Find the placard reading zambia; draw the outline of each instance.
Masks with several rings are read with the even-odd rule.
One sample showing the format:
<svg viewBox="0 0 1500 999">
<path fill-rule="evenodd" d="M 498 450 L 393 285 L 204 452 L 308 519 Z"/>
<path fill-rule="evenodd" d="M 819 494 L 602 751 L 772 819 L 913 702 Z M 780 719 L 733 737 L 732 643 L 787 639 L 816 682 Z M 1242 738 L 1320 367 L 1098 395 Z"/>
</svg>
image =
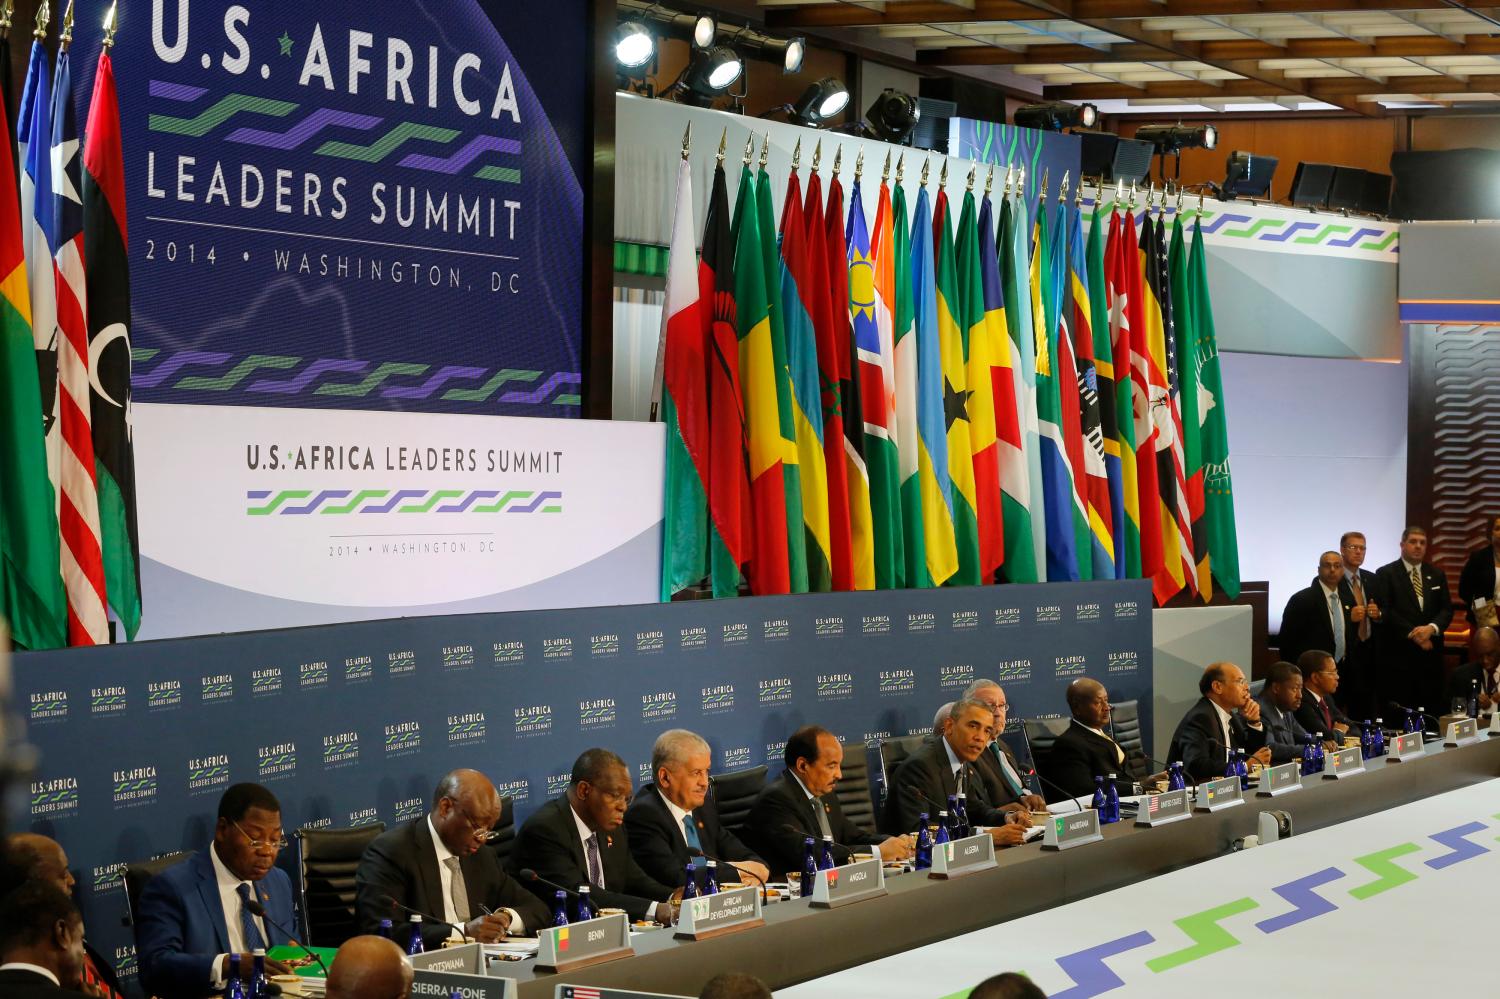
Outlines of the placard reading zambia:
<svg viewBox="0 0 1500 999">
<path fill-rule="evenodd" d="M 272 0 L 158 0 L 124 9 L 115 54 L 126 162 L 133 329 L 122 333 L 133 349 L 135 400 L 145 402 L 576 416 L 579 408 L 583 249 L 580 165 L 585 159 L 586 16 L 582 0 L 560 0 L 540 8 L 497 0 L 324 0 L 311 4 Z M 79 3 L 79 53 L 96 49 L 105 2 Z"/>
</svg>

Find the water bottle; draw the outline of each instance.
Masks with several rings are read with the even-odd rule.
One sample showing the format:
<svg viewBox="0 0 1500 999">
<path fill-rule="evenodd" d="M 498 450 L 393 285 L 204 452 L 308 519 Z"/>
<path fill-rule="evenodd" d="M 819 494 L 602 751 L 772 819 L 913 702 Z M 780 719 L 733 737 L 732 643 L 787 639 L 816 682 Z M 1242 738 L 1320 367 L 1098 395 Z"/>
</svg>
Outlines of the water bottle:
<svg viewBox="0 0 1500 999">
<path fill-rule="evenodd" d="M 696 876 L 696 867 L 694 863 L 690 861 L 686 866 L 686 871 L 682 899 L 688 899 L 698 897 L 700 893 Z"/>
<path fill-rule="evenodd" d="M 815 840 L 809 836 L 804 839 L 804 851 L 800 889 L 800 897 L 810 897 L 813 891 L 813 884 L 817 876 L 818 868 L 815 852 Z M 925 815 L 923 815 L 923 827 L 925 833 Z"/>
<path fill-rule="evenodd" d="M 568 893 L 560 889 L 555 892 L 553 908 L 553 917 L 551 925 L 555 927 L 564 927 L 569 925 L 567 910 Z"/>
<path fill-rule="evenodd" d="M 819 870 L 831 870 L 835 868 L 836 864 L 833 852 L 834 841 L 831 835 L 822 837 L 821 850 L 818 864 Z"/>
<path fill-rule="evenodd" d="M 930 869 L 932 862 L 932 850 L 933 844 L 929 831 L 929 814 L 924 812 L 919 814 L 919 820 L 914 851 L 914 869 L 919 870 Z M 813 840 L 808 839 L 809 848 Z"/>
<path fill-rule="evenodd" d="M 1373 755 L 1376 757 L 1382 757 L 1386 755 L 1386 746 L 1385 735 L 1383 725 L 1383 718 L 1377 717 L 1375 721 L 1374 729 L 1372 733 L 1373 747 Z"/>
<path fill-rule="evenodd" d="M 957 806 L 956 817 L 957 833 L 955 838 L 966 838 L 974 833 L 967 812 L 966 794 L 961 792 L 957 797 Z"/>
<path fill-rule="evenodd" d="M 249 993 L 250 999 L 262 999 L 268 995 L 268 982 L 265 971 L 266 952 L 264 948 L 256 948 L 252 952 L 253 967 Z"/>
<path fill-rule="evenodd" d="M 956 830 L 957 817 L 958 811 L 958 796 L 954 794 L 947 795 L 948 814 L 950 818 L 950 834 L 954 834 Z M 953 838 L 958 838 L 955 834 Z"/>
<path fill-rule="evenodd" d="M 1320 773 L 1324 769 L 1326 761 L 1326 756 L 1324 746 L 1325 737 L 1323 732 L 1320 731 L 1315 734 L 1315 741 L 1313 745 L 1313 773 Z"/>
<path fill-rule="evenodd" d="M 1360 739 L 1362 759 L 1367 760 L 1371 758 L 1372 754 L 1372 737 L 1370 729 L 1372 725 L 1368 719 L 1361 723 Z"/>
<path fill-rule="evenodd" d="M 1471 688 L 1467 702 L 1467 715 L 1472 718 L 1479 718 L 1478 680 L 1471 680 Z"/>
<path fill-rule="evenodd" d="M 1239 778 L 1242 790 L 1248 789 L 1250 785 L 1249 769 L 1245 753 L 1243 749 L 1236 749 L 1236 775 Z"/>
<path fill-rule="evenodd" d="M 707 860 L 703 894 L 708 895 L 717 894 L 719 889 L 717 884 L 716 875 L 716 862 L 712 860 Z"/>
<path fill-rule="evenodd" d="M 1302 776 L 1308 776 L 1312 774 L 1313 746 L 1312 742 L 1307 742 L 1302 745 L 1299 771 Z"/>
<path fill-rule="evenodd" d="M 407 955 L 421 954 L 425 950 L 422 937 L 422 916 L 413 913 L 409 918 L 409 934 L 407 948 Z"/>
<path fill-rule="evenodd" d="M 940 810 L 939 812 L 934 844 L 942 844 L 951 842 L 952 837 L 950 831 L 950 816 L 948 810 Z"/>
<path fill-rule="evenodd" d="M 1181 761 L 1176 761 L 1169 766 L 1168 779 L 1168 791 L 1186 790 L 1186 780 L 1184 768 L 1184 763 Z"/>
<path fill-rule="evenodd" d="M 591 898 L 591 885 L 583 884 L 578 887 L 577 891 L 578 895 L 576 905 L 574 921 L 579 922 L 591 920 L 596 917 L 597 913 Z"/>
<path fill-rule="evenodd" d="M 236 954 L 229 954 L 229 966 L 226 999 L 247 999 L 243 983 L 240 976 L 240 956 Z"/>
<path fill-rule="evenodd" d="M 1112 773 L 1107 775 L 1106 780 L 1107 787 L 1106 792 L 1106 811 L 1108 815 L 1107 822 L 1112 823 L 1120 821 L 1120 803 L 1116 783 L 1116 775 Z"/>
<path fill-rule="evenodd" d="M 389 918 L 381 918 L 379 926 L 378 935 L 385 939 L 392 940 L 394 939 L 393 921 Z"/>
<path fill-rule="evenodd" d="M 1103 784 L 1104 778 L 1101 776 L 1095 776 L 1095 790 L 1089 807 L 1099 813 L 1101 822 L 1105 821 L 1104 816 L 1107 805 L 1107 798 L 1105 793 Z"/>
</svg>

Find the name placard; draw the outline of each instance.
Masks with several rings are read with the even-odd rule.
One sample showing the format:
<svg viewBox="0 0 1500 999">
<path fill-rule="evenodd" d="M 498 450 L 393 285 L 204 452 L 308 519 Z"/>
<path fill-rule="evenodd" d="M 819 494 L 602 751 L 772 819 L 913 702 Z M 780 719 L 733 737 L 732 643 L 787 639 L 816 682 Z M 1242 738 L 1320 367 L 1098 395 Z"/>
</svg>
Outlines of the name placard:
<svg viewBox="0 0 1500 999">
<path fill-rule="evenodd" d="M 1388 762 L 1401 762 L 1422 756 L 1425 752 L 1425 745 L 1421 732 L 1398 735 L 1392 740 L 1387 758 Z"/>
<path fill-rule="evenodd" d="M 929 877 L 935 879 L 950 879 L 973 873 L 996 866 L 993 840 L 988 833 L 981 833 L 934 847 Z"/>
<path fill-rule="evenodd" d="M 1477 719 L 1471 718 L 1466 718 L 1449 723 L 1443 745 L 1449 747 L 1460 746 L 1476 741 L 1479 737 Z"/>
<path fill-rule="evenodd" d="M 484 975 L 483 945 L 477 942 L 458 946 L 438 949 L 411 956 L 410 962 L 414 970 L 473 975 Z"/>
<path fill-rule="evenodd" d="M 1068 814 L 1050 817 L 1044 828 L 1042 849 L 1046 850 L 1059 851 L 1102 840 L 1102 835 L 1097 810 L 1087 809 L 1075 814 Z"/>
<path fill-rule="evenodd" d="M 1226 777 L 1198 783 L 1195 805 L 1195 812 L 1214 812 L 1227 808 L 1244 804 L 1243 791 L 1238 777 Z"/>
<path fill-rule="evenodd" d="M 840 867 L 818 872 L 818 876 L 814 883 L 811 906 L 817 908 L 833 908 L 886 894 L 882 862 L 879 855 Z"/>
<path fill-rule="evenodd" d="M 1143 806 L 1138 810 L 1135 822 L 1136 826 L 1151 827 L 1191 818 L 1192 814 L 1192 795 L 1190 790 L 1184 788 L 1149 796 Z"/>
<path fill-rule="evenodd" d="M 1490 716 L 1490 722 L 1486 730 L 1489 736 L 1500 736 L 1500 710 L 1492 709 Z"/>
<path fill-rule="evenodd" d="M 680 938 L 700 940 L 763 925 L 760 890 L 759 886 L 748 886 L 687 900 L 681 908 L 678 922 L 674 935 Z"/>
<path fill-rule="evenodd" d="M 416 997 L 440 997 L 446 999 L 455 992 L 467 999 L 515 999 L 519 994 L 515 979 L 491 977 L 480 975 L 444 972 L 420 969 L 415 969 L 411 996 Z"/>
<path fill-rule="evenodd" d="M 629 941 L 629 928 L 626 914 L 619 913 L 558 927 L 551 927 L 539 932 L 539 945 L 536 967 L 542 970 L 564 972 L 591 965 L 633 956 L 634 950 Z"/>
<path fill-rule="evenodd" d="M 1265 769 L 1261 772 L 1257 797 L 1275 797 L 1302 789 L 1300 764 L 1298 760 Z"/>
<path fill-rule="evenodd" d="M 1363 773 L 1365 769 L 1360 747 L 1352 747 L 1336 750 L 1326 754 L 1322 776 L 1326 779 L 1340 779 Z"/>
</svg>

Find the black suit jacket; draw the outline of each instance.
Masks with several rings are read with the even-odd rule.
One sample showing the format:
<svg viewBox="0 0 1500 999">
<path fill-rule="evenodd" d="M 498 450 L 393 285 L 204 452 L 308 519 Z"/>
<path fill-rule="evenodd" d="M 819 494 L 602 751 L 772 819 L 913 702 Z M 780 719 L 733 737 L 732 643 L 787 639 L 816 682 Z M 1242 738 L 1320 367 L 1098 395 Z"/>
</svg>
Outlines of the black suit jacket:
<svg viewBox="0 0 1500 999">
<path fill-rule="evenodd" d="M 684 883 L 689 854 L 682 831 L 654 782 L 643 785 L 625 814 L 625 827 L 629 832 L 629 850 L 643 871 L 658 882 L 675 886 Z M 711 796 L 692 813 L 705 856 L 718 862 L 762 860 L 721 823 L 713 800 Z"/>
<path fill-rule="evenodd" d="M 1496 577 L 1496 571 L 1494 550 L 1490 545 L 1486 545 L 1470 554 L 1460 575 L 1458 587 L 1459 596 L 1466 608 L 1472 609 L 1476 599 L 1482 598 L 1488 601 L 1494 600 Z"/>
<path fill-rule="evenodd" d="M 1453 618 L 1453 607 L 1446 577 L 1442 570 L 1429 563 L 1420 565 L 1425 602 L 1419 607 L 1404 562 L 1399 559 L 1381 567 L 1375 575 L 1386 627 L 1387 648 L 1396 659 L 1408 662 L 1430 658 L 1440 661 L 1442 653 L 1442 635 Z M 1438 632 L 1434 639 L 1435 648 L 1428 653 L 1420 649 L 1406 637 L 1412 629 L 1424 625 L 1436 625 Z"/>
<path fill-rule="evenodd" d="M 806 836 L 820 842 L 822 833 L 812 808 L 823 808 L 834 842 L 832 851 L 836 865 L 848 864 L 855 847 L 877 845 L 884 837 L 856 826 L 845 817 L 836 795 L 831 793 L 811 800 L 791 771 L 784 771 L 780 778 L 767 784 L 760 792 L 749 814 L 746 827 L 746 835 L 765 859 L 774 879 L 779 879 L 788 871 L 800 871 Z"/>
<path fill-rule="evenodd" d="M 1324 703 L 1327 707 L 1329 717 L 1326 717 L 1315 696 L 1310 692 L 1304 691 L 1302 703 L 1295 715 L 1297 721 L 1305 731 L 1315 736 L 1320 731 L 1326 740 L 1336 740 L 1340 738 L 1328 722 L 1340 723 L 1354 729 L 1355 724 L 1339 707 L 1331 698 L 1324 698 Z"/>
<path fill-rule="evenodd" d="M 1335 641 L 1331 617 L 1325 595 L 1319 581 L 1315 578 L 1310 586 L 1293 594 L 1284 608 L 1279 639 L 1280 656 L 1282 660 L 1295 664 L 1304 652 L 1317 648 L 1335 655 Z M 1357 639 L 1357 627 L 1349 619 L 1349 611 L 1353 601 L 1352 590 L 1341 584 L 1338 592 L 1344 621 L 1346 659 L 1352 637 Z"/>
<path fill-rule="evenodd" d="M 1380 605 L 1380 597 L 1377 591 L 1378 584 L 1375 573 L 1361 568 L 1358 572 L 1365 603 L 1375 600 Z M 1355 603 L 1354 593 L 1351 581 L 1351 572 L 1346 565 L 1345 577 L 1341 580 L 1339 588 L 1341 599 L 1347 608 L 1353 607 Z M 1357 625 L 1353 625 L 1353 629 L 1346 635 L 1351 647 L 1358 642 Z M 1382 622 L 1378 621 L 1371 621 L 1371 642 L 1377 638 Z"/>
<path fill-rule="evenodd" d="M 928 813 L 930 820 L 935 821 L 937 811 L 946 807 L 947 797 L 956 793 L 956 781 L 948 758 L 944 739 L 938 738 L 925 743 L 898 767 L 892 780 L 893 789 L 886 800 L 886 817 L 887 829 L 894 832 L 909 832 L 916 829 L 920 813 Z M 989 800 L 982 774 L 970 765 L 975 772 L 968 782 L 966 792 L 966 808 L 971 823 L 978 825 L 1000 825 L 1006 821 L 1006 814 Z"/>
<path fill-rule="evenodd" d="M 1183 762 L 1185 770 L 1196 781 L 1208 780 L 1224 776 L 1227 759 L 1222 732 L 1214 705 L 1205 696 L 1188 710 L 1174 732 L 1169 752 L 1170 759 Z M 1247 754 L 1257 751 L 1267 743 L 1264 730 L 1251 728 L 1241 715 L 1237 712 L 1230 716 L 1231 748 L 1245 750 Z"/>
<path fill-rule="evenodd" d="M 585 849 L 568 800 L 565 796 L 550 801 L 537 810 L 520 828 L 510 863 L 512 874 L 528 867 L 544 878 L 570 888 L 589 883 Z M 596 833 L 605 888 L 592 887 L 589 894 L 597 906 L 624 909 L 632 920 L 648 919 L 656 902 L 667 901 L 674 889 L 652 878 L 642 870 L 630 853 L 627 831 L 623 826 L 610 833 Z M 550 902 L 556 891 L 538 882 L 528 886 L 544 900 Z"/>
<path fill-rule="evenodd" d="M 75 996 L 79 994 L 62 989 L 43 976 L 26 970 L 18 969 L 0 971 L 0 995 L 8 999 L 48 999 L 59 996 Z"/>
<path fill-rule="evenodd" d="M 356 868 L 356 919 L 360 933 L 377 933 L 381 918 L 391 918 L 399 925 L 409 914 L 394 909 L 383 896 L 388 895 L 414 909 L 441 917 L 445 908 L 440 871 L 426 815 L 387 831 L 370 843 Z M 461 859 L 460 866 L 474 917 L 481 914 L 481 903 L 491 909 L 512 908 L 522 916 L 525 935 L 551 924 L 551 909 L 502 870 L 495 852 L 487 847 Z M 422 933 L 425 947 L 436 947 L 452 933 L 447 924 L 424 920 Z"/>
<path fill-rule="evenodd" d="M 1478 662 L 1471 662 L 1456 668 L 1449 678 L 1446 691 L 1446 702 L 1433 712 L 1440 715 L 1446 712 L 1453 698 L 1467 698 L 1470 694 L 1473 682 L 1478 682 L 1480 691 L 1494 693 L 1488 691 L 1482 663 Z"/>
<path fill-rule="evenodd" d="M 1257 701 L 1261 709 L 1261 717 L 1267 740 L 1272 752 L 1272 765 L 1278 765 L 1300 759 L 1303 746 L 1313 740 L 1311 736 L 1299 722 L 1295 713 L 1282 711 L 1269 696 L 1263 694 Z"/>
<path fill-rule="evenodd" d="M 1061 800 L 1064 793 L 1071 798 L 1090 794 L 1095 790 L 1095 777 L 1114 773 L 1121 776 L 1125 773 L 1125 764 L 1120 755 L 1124 750 L 1111 740 L 1100 736 L 1073 718 L 1068 728 L 1055 741 L 1047 758 L 1047 777 L 1057 787 L 1048 787 L 1052 800 Z"/>
</svg>

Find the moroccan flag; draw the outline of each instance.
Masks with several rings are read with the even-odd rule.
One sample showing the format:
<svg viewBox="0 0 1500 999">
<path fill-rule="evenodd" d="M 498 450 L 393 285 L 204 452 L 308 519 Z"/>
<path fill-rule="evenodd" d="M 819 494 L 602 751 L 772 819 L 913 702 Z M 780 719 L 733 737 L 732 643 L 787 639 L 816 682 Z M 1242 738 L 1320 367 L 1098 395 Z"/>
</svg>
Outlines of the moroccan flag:
<svg viewBox="0 0 1500 999">
<path fill-rule="evenodd" d="M 954 537 L 954 512 L 950 481 L 947 427 L 945 418 L 944 369 L 939 327 L 932 221 L 929 212 L 926 186 L 920 188 L 912 228 L 912 264 L 913 308 L 917 342 L 917 412 L 919 436 L 919 488 L 922 519 L 922 545 L 927 573 L 932 585 L 943 585 L 959 570 L 959 556 Z"/>
<path fill-rule="evenodd" d="M 1123 568 L 1124 578 L 1141 578 L 1141 533 L 1140 496 L 1137 472 L 1135 426 L 1133 407 L 1134 380 L 1132 375 L 1131 332 L 1126 308 L 1130 269 L 1139 262 L 1133 236 L 1133 221 L 1130 237 L 1125 236 L 1117 203 L 1111 213 L 1105 256 L 1105 264 L 1109 303 L 1109 328 L 1115 380 L 1116 439 L 1121 471 L 1121 504 L 1116 517 L 1117 524 L 1123 522 L 1122 532 L 1117 537 L 1117 548 L 1121 554 L 1116 570 Z"/>
<path fill-rule="evenodd" d="M 915 320 L 915 293 L 913 279 L 916 257 L 911 241 L 913 227 L 909 226 L 904 190 L 898 181 L 892 200 L 892 249 L 894 278 L 893 341 L 894 400 L 895 404 L 900 488 L 900 505 L 905 565 L 904 585 L 911 588 L 931 587 L 932 583 L 926 561 L 921 469 L 922 438 L 919 426 L 919 354 Z"/>
<path fill-rule="evenodd" d="M 58 409 L 58 358 L 56 292 L 51 233 L 51 199 L 52 195 L 50 70 L 47 54 L 40 41 L 33 42 L 23 93 L 17 139 L 20 169 L 20 205 L 32 328 L 46 450 L 46 466 L 55 496 L 60 503 L 62 443 Z"/>
<path fill-rule="evenodd" d="M 1053 261 L 1053 252 L 1066 252 L 1066 245 L 1055 246 L 1047 235 L 1044 192 L 1038 203 L 1033 252 L 1030 271 L 1030 288 L 1036 347 L 1035 378 L 1043 489 L 1043 508 L 1046 525 L 1046 577 L 1048 581 L 1077 581 L 1080 573 L 1074 517 L 1077 495 L 1068 459 L 1063 417 L 1059 347 L 1056 324 L 1058 311 L 1054 303 L 1061 282 Z M 1065 209 L 1059 204 L 1059 215 Z"/>
<path fill-rule="evenodd" d="M 988 225 L 980 236 L 975 199 L 970 189 L 965 194 L 956 236 L 959 297 L 959 323 L 964 351 L 969 425 L 977 534 L 980 582 L 993 583 L 1004 558 L 1004 527 L 1000 496 L 999 453 L 993 371 L 995 347 L 991 340 L 991 324 L 986 301 L 986 277 L 980 245 L 993 246 Z M 996 324 L 1003 323 L 1003 316 L 995 315 Z"/>
<path fill-rule="evenodd" d="M 831 587 L 829 522 L 827 474 L 824 462 L 822 410 L 816 342 L 811 306 L 805 291 L 812 287 L 798 175 L 791 173 L 783 205 L 781 247 L 780 298 L 786 348 L 801 497 L 802 530 L 808 591 L 827 592 Z"/>
<path fill-rule="evenodd" d="M 755 185 L 749 166 L 743 166 L 735 212 L 735 326 L 738 337 L 741 378 L 744 391 L 753 526 L 745 575 L 754 595 L 788 594 L 789 580 L 786 497 L 775 366 Z"/>
<path fill-rule="evenodd" d="M 1146 374 L 1152 431 L 1151 438 L 1159 498 L 1155 512 L 1148 515 L 1143 501 L 1142 517 L 1154 516 L 1160 524 L 1162 561 L 1153 578 L 1154 595 L 1158 604 L 1163 604 L 1179 593 L 1185 584 L 1183 564 L 1179 556 L 1180 540 L 1175 516 L 1178 494 L 1172 452 L 1176 442 L 1175 422 L 1172 418 L 1166 342 L 1166 315 L 1163 298 L 1170 295 L 1170 286 L 1158 247 L 1157 229 L 1148 210 L 1142 217 L 1141 258 L 1144 279 L 1142 288 L 1147 370 Z"/>
<path fill-rule="evenodd" d="M 821 182 L 818 173 L 812 172 L 809 177 L 804 207 L 810 278 L 809 288 L 803 289 L 804 299 L 812 302 L 815 308 L 812 316 L 816 335 L 820 391 L 822 404 L 824 456 L 827 481 L 832 587 L 836 590 L 854 590 L 854 572 L 851 547 L 850 502 L 848 470 L 845 454 L 845 436 L 839 376 L 842 341 L 837 336 L 838 313 L 830 284 L 831 268 L 824 217 Z M 841 254 L 837 259 L 843 267 Z"/>
<path fill-rule="evenodd" d="M 1069 288 L 1072 305 L 1073 324 L 1070 330 L 1077 373 L 1076 392 L 1080 414 L 1082 464 L 1075 467 L 1078 483 L 1084 489 L 1092 554 L 1092 579 L 1116 578 L 1113 516 L 1109 477 L 1105 459 L 1105 442 L 1099 377 L 1094 356 L 1095 324 L 1106 326 L 1104 315 L 1093 311 L 1093 296 L 1088 274 L 1089 264 L 1082 233 L 1082 209 L 1075 204 L 1069 227 Z M 1106 354 L 1105 365 L 1111 365 L 1111 358 Z"/>
<path fill-rule="evenodd" d="M 848 276 L 853 328 L 853 372 L 861 414 L 860 429 L 872 529 L 873 581 L 875 588 L 892 589 L 904 575 L 900 523 L 897 455 L 891 435 L 894 414 L 890 411 L 883 359 L 884 344 L 890 340 L 890 298 L 894 275 L 879 276 L 865 221 L 859 179 L 855 180 L 848 223 Z M 878 207 L 889 229 L 889 206 L 883 203 Z M 888 252 L 884 264 L 890 265 Z M 886 285 L 882 296 L 882 279 Z"/>
<path fill-rule="evenodd" d="M 1111 517 L 1110 521 L 1115 578 L 1126 578 L 1126 545 L 1122 455 L 1116 394 L 1116 370 L 1114 364 L 1112 326 L 1105 255 L 1105 223 L 1102 207 L 1104 189 L 1102 185 L 1097 189 L 1086 249 L 1088 279 L 1093 327 L 1093 357 L 1099 406 L 1103 455 L 1109 492 Z"/>
<path fill-rule="evenodd" d="M 782 265 L 774 221 L 775 209 L 770 180 L 765 168 L 761 165 L 756 180 L 758 223 L 764 266 L 773 358 L 773 373 L 776 389 L 778 434 L 782 467 L 790 592 L 801 593 L 809 590 L 805 533 L 799 528 L 803 521 L 799 462 L 786 338 L 781 301 L 781 279 Z"/>
<path fill-rule="evenodd" d="M 709 459 L 708 502 L 710 517 L 709 564 L 713 595 L 717 597 L 737 596 L 741 569 L 748 557 L 752 535 L 745 409 L 740 373 L 740 355 L 736 328 L 734 255 L 724 171 L 720 163 L 716 166 L 707 211 L 699 270 L 699 297 L 708 353 Z"/>
<path fill-rule="evenodd" d="M 1002 451 L 1002 498 L 1007 512 L 1005 578 L 1011 582 L 1039 582 L 1045 578 L 1045 535 L 1035 383 L 1035 334 L 1029 290 L 1029 228 L 1022 198 L 1005 197 L 1002 205 L 999 243 L 1002 295 L 1013 363 L 1012 376 L 1021 444 L 1019 456 L 1013 451 Z"/>
<path fill-rule="evenodd" d="M 1188 249 L 1182 225 L 1182 214 L 1179 210 L 1174 216 L 1168 255 L 1170 285 L 1172 290 L 1173 318 L 1169 355 L 1177 375 L 1177 399 L 1182 431 L 1183 480 L 1187 514 L 1187 527 L 1195 558 L 1190 572 L 1194 579 L 1194 586 L 1206 603 L 1211 597 L 1211 576 L 1205 564 L 1206 555 L 1199 555 L 1202 545 L 1197 533 L 1204 527 L 1203 464 L 1201 455 L 1198 375 L 1194 344 L 1196 330 L 1195 305 L 1191 295 L 1188 268 Z M 1206 591 L 1196 585 L 1200 578 L 1207 578 L 1210 585 Z"/>
<path fill-rule="evenodd" d="M 934 211 L 934 238 L 936 273 L 935 300 L 943 383 L 943 406 L 946 431 L 953 531 L 960 566 L 949 583 L 973 585 L 983 582 L 980 561 L 972 443 L 967 405 L 970 393 L 967 385 L 955 249 L 952 238 L 946 191 L 940 187 Z"/>
<path fill-rule="evenodd" d="M 110 55 L 107 47 L 99 57 L 87 124 L 82 185 L 83 258 L 88 262 L 86 278 L 87 320 L 91 369 L 98 374 L 89 393 L 103 562 L 109 604 L 132 641 L 138 632 L 141 614 L 137 514 L 130 400 L 131 360 L 129 342 L 130 307 L 124 172 L 117 100 Z"/>
<path fill-rule="evenodd" d="M 0 181 L 0 619 L 7 621 L 14 644 L 25 649 L 50 649 L 68 644 L 66 597 L 60 572 L 59 532 L 52 486 L 47 475 L 41 400 L 33 338 L 16 185 Z M 13 174 L 12 147 L 6 142 L 0 165 Z M 5 110 L 0 107 L 0 124 L 5 121 Z"/>
<path fill-rule="evenodd" d="M 1194 304 L 1194 343 L 1199 383 L 1199 412 L 1204 504 L 1203 529 L 1194 528 L 1195 545 L 1202 536 L 1202 547 L 1194 547 L 1199 559 L 1199 592 L 1211 593 L 1210 573 L 1230 599 L 1238 598 L 1241 583 L 1222 377 L 1207 276 L 1206 254 L 1200 220 L 1195 220 L 1189 267 L 1190 291 Z"/>
<path fill-rule="evenodd" d="M 874 541 L 868 472 L 863 452 L 864 436 L 860 386 L 855 376 L 855 349 L 852 302 L 850 295 L 850 260 L 843 214 L 843 193 L 837 170 L 831 177 L 825 217 L 825 251 L 830 269 L 829 288 L 834 307 L 834 332 L 837 355 L 837 381 L 844 438 L 843 447 L 849 503 L 852 581 L 852 589 L 869 590 L 875 588 Z"/>
<path fill-rule="evenodd" d="M 692 173 L 686 156 L 679 163 L 663 317 L 664 358 L 661 418 L 666 428 L 666 463 L 661 600 L 670 600 L 673 594 L 702 580 L 707 575 L 708 525 L 709 437 L 707 327 L 700 308 L 696 251 L 693 233 Z"/>
<path fill-rule="evenodd" d="M 1036 582 L 1036 565 L 1032 545 L 1030 512 L 1027 506 L 1026 468 L 1016 383 L 1018 354 L 1010 337 L 1001 268 L 1001 254 L 987 235 L 994 229 L 1001 248 L 1010 240 L 1008 202 L 1002 202 L 1001 217 L 997 228 L 988 192 L 982 200 L 978 224 L 983 306 L 991 355 L 991 383 L 995 414 L 1002 541 L 1004 549 L 1002 566 L 1006 580 L 1014 582 Z M 1011 564 L 1014 558 L 1023 562 L 1019 566 Z"/>
</svg>

